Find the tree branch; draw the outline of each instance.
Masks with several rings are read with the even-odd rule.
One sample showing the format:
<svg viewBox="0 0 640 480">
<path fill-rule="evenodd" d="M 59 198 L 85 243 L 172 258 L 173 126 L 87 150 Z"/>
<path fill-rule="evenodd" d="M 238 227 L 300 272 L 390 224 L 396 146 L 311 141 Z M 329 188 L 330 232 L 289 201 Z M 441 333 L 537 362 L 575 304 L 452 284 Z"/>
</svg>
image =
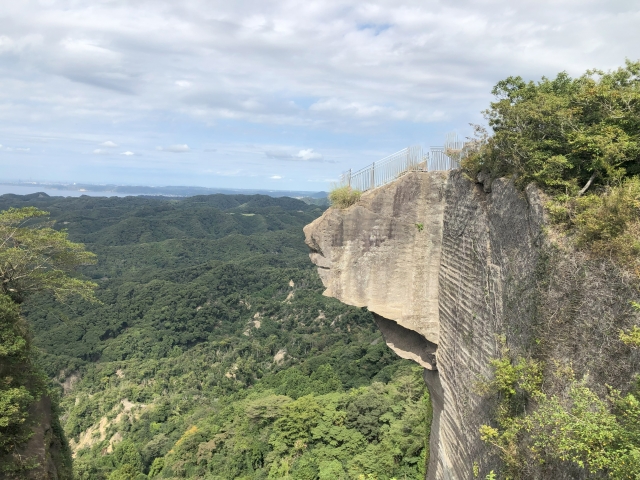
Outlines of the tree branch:
<svg viewBox="0 0 640 480">
<path fill-rule="evenodd" d="M 597 172 L 594 171 L 593 173 L 585 185 L 579 192 L 577 196 L 579 197 L 583 195 L 588 189 L 592 183 L 596 176 Z"/>
</svg>

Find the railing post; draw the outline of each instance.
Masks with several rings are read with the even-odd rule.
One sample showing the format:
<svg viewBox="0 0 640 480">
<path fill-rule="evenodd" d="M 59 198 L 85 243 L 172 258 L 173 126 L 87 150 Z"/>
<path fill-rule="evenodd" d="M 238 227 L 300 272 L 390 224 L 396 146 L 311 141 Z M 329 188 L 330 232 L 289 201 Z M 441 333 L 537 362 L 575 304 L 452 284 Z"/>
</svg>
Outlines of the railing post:
<svg viewBox="0 0 640 480">
<path fill-rule="evenodd" d="M 348 172 L 348 185 L 350 189 L 351 186 L 351 177 L 352 169 L 350 168 Z"/>
<path fill-rule="evenodd" d="M 370 188 L 372 189 L 375 188 L 375 162 L 373 162 L 371 170 Z"/>
</svg>

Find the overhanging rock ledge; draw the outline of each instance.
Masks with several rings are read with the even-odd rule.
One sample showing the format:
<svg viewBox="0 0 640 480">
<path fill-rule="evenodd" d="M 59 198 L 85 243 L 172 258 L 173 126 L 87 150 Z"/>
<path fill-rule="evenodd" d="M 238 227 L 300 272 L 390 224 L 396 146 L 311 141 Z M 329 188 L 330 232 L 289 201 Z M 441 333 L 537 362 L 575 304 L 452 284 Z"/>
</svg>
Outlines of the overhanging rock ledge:
<svg viewBox="0 0 640 480">
<path fill-rule="evenodd" d="M 497 334 L 502 332 L 504 319 L 515 308 L 518 312 L 527 311 L 528 296 L 519 294 L 533 278 L 538 259 L 543 221 L 542 203 L 536 188 L 528 188 L 524 194 L 503 178 L 495 180 L 489 193 L 465 178 L 460 171 L 407 173 L 392 183 L 365 193 L 355 205 L 343 210 L 331 208 L 305 228 L 306 241 L 325 287 L 325 294 L 350 305 L 365 307 L 372 311 L 386 342 L 399 356 L 413 360 L 425 368 L 424 377 L 430 392 L 434 413 L 430 442 L 429 480 L 448 480 L 473 478 L 473 466 L 477 461 L 483 473 L 498 464 L 497 460 L 479 438 L 479 426 L 490 421 L 491 406 L 475 392 L 474 386 L 480 377 L 489 375 L 489 361 L 498 355 Z"/>
</svg>

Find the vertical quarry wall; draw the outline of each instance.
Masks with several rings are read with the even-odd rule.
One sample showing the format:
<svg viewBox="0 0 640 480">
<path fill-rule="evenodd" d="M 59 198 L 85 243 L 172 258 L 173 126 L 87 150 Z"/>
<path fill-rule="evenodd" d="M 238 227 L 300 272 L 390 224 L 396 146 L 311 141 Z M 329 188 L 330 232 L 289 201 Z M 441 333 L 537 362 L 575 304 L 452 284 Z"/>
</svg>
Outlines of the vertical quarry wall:
<svg viewBox="0 0 640 480">
<path fill-rule="evenodd" d="M 401 357 L 414 360 L 425 368 L 424 377 L 430 391 L 434 413 L 431 434 L 428 479 L 472 479 L 474 462 L 485 473 L 497 464 L 497 460 L 480 439 L 478 429 L 484 423 L 490 423 L 492 406 L 474 391 L 480 377 L 490 375 L 489 362 L 499 354 L 498 335 L 508 331 L 515 339 L 531 335 L 521 326 L 531 322 L 536 313 L 533 282 L 539 261 L 543 211 L 537 190 L 531 188 L 522 193 L 506 180 L 495 180 L 488 195 L 481 186 L 465 179 L 460 171 L 408 173 L 392 183 L 364 194 L 358 203 L 344 210 L 330 209 L 321 217 L 305 228 L 306 241 L 326 289 L 325 294 L 351 305 L 365 307 L 372 311 L 388 345 Z"/>
</svg>

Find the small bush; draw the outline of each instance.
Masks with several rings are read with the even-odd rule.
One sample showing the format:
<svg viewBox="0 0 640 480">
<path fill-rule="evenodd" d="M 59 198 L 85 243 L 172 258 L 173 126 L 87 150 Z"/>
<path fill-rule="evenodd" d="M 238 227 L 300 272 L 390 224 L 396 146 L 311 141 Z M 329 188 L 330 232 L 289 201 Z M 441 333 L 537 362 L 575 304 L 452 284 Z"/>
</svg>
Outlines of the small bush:
<svg viewBox="0 0 640 480">
<path fill-rule="evenodd" d="M 361 191 L 352 189 L 350 186 L 342 186 L 334 188 L 329 194 L 328 197 L 333 207 L 344 209 L 356 203 L 361 197 L 362 193 Z"/>
<path fill-rule="evenodd" d="M 604 189 L 604 191 L 574 198 L 569 197 L 553 199 L 547 206 L 552 219 L 575 238 L 577 246 L 601 258 L 611 258 L 621 265 L 640 275 L 640 178 L 632 177 L 622 181 L 618 185 Z"/>
</svg>

